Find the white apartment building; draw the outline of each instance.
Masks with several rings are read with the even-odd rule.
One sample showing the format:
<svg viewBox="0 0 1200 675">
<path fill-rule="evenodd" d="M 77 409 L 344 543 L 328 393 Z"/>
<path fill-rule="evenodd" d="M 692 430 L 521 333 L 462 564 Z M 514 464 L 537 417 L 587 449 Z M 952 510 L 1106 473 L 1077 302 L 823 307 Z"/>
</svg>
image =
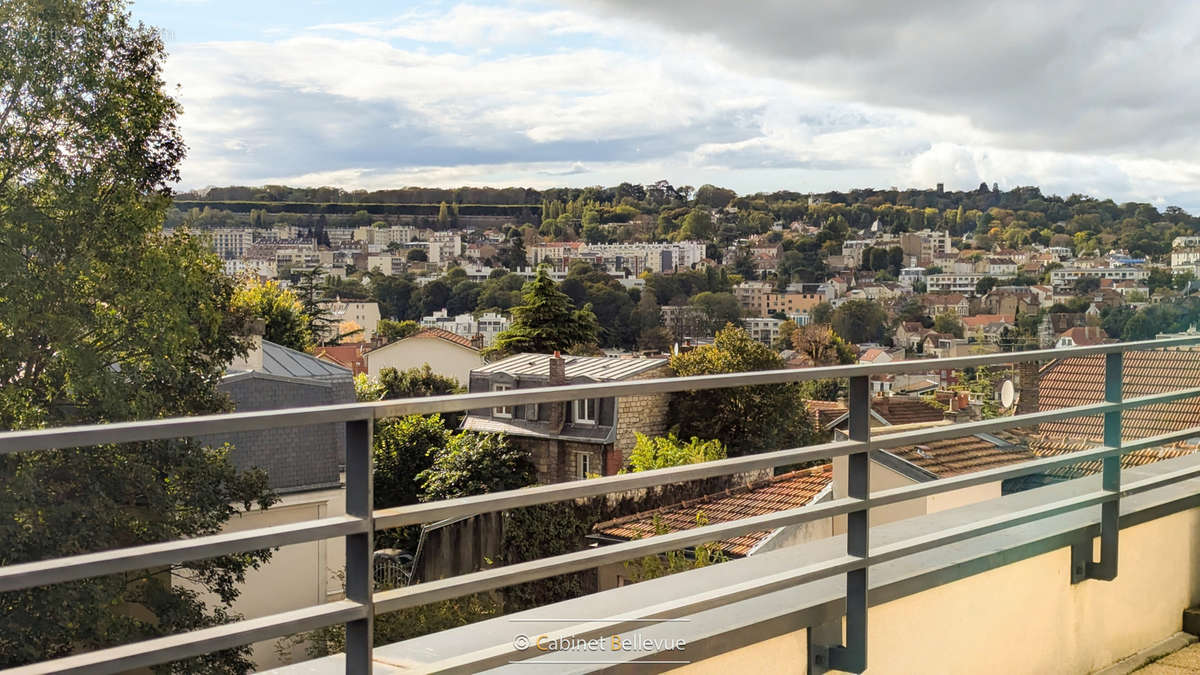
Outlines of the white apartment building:
<svg viewBox="0 0 1200 675">
<path fill-rule="evenodd" d="M 573 260 L 583 260 L 614 274 L 623 274 L 627 269 L 634 277 L 645 271 L 656 273 L 667 273 L 681 269 L 689 269 L 700 263 L 705 257 L 705 243 L 696 241 L 683 242 L 611 244 L 588 244 L 581 242 L 552 242 L 537 244 L 528 248 L 527 254 L 534 267 L 545 262 L 560 270 L 565 270 Z"/>
<path fill-rule="evenodd" d="M 241 258 L 253 245 L 256 239 L 255 230 L 251 228 L 216 228 L 206 231 L 211 247 L 218 256 L 224 260 L 229 261 Z"/>
<path fill-rule="evenodd" d="M 459 233 L 445 232 L 435 232 L 430 235 L 428 247 L 429 263 L 437 265 L 443 265 L 452 261 L 462 255 L 463 249 L 462 237 Z"/>
<path fill-rule="evenodd" d="M 780 336 L 780 327 L 783 321 L 775 318 L 746 318 L 742 320 L 743 327 L 750 336 L 757 341 L 769 346 Z"/>
<path fill-rule="evenodd" d="M 922 267 L 906 267 L 901 269 L 900 274 L 898 279 L 899 283 L 907 285 L 911 287 L 920 282 L 924 282 L 927 276 L 927 270 Z"/>
<path fill-rule="evenodd" d="M 482 346 L 490 346 L 494 341 L 497 335 L 508 329 L 511 323 L 510 319 L 502 315 L 492 312 L 486 312 L 478 317 L 468 313 L 461 314 L 454 317 L 449 317 L 446 309 L 434 311 L 434 315 L 423 317 L 419 324 L 424 327 L 439 328 L 467 338 L 472 338 L 480 334 L 483 339 Z"/>
<path fill-rule="evenodd" d="M 1006 278 L 1003 276 L 980 273 L 972 273 L 962 274 L 955 273 L 951 274 L 930 275 L 927 280 L 927 292 L 932 293 L 949 293 L 974 294 L 976 286 L 980 280 L 986 277 L 993 277 L 999 279 Z M 1005 275 L 1010 277 L 1013 275 Z"/>
<path fill-rule="evenodd" d="M 382 228 L 367 226 L 355 228 L 352 236 L 353 240 L 381 246 L 385 248 L 392 243 L 406 244 L 417 240 L 417 228 L 410 226 L 402 226 L 396 225 Z"/>
<path fill-rule="evenodd" d="M 1051 271 L 1051 284 L 1055 287 L 1065 286 L 1082 277 L 1094 277 L 1104 279 L 1110 279 L 1114 281 L 1133 280 L 1143 280 L 1148 278 L 1149 270 L 1130 267 L 1122 267 L 1116 268 L 1112 267 L 1098 268 L 1059 268 Z"/>
<path fill-rule="evenodd" d="M 1173 240 L 1172 245 L 1174 249 L 1200 247 L 1200 236 L 1192 235 L 1178 236 Z"/>
<path fill-rule="evenodd" d="M 1200 262 L 1200 247 L 1193 247 L 1189 248 L 1177 248 L 1171 252 L 1171 265 L 1173 268 L 1182 267 L 1192 268 L 1196 262 Z M 1180 237 L 1175 240 L 1177 241 L 1184 238 Z"/>
</svg>

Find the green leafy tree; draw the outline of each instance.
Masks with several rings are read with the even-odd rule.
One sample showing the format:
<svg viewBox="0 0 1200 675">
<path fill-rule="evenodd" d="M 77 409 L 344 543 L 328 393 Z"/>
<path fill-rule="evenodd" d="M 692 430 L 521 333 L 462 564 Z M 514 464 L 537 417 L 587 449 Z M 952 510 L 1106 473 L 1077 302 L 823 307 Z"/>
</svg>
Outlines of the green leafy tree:
<svg viewBox="0 0 1200 675">
<path fill-rule="evenodd" d="M 984 296 L 991 292 L 994 289 L 998 282 L 997 278 L 990 276 L 985 276 L 976 283 L 975 291 L 976 295 Z"/>
<path fill-rule="evenodd" d="M 886 313 L 880 305 L 868 300 L 849 300 L 837 308 L 831 316 L 831 324 L 835 332 L 840 336 L 853 343 L 876 342 L 882 339 L 887 318 Z"/>
<path fill-rule="evenodd" d="M 384 420 L 376 424 L 373 435 L 375 508 L 386 508 L 416 503 L 420 500 L 422 484 L 417 476 L 432 467 L 434 455 L 448 444 L 452 435 L 438 415 L 423 416 L 413 415 Z"/>
<path fill-rule="evenodd" d="M 281 287 L 275 280 L 262 283 L 251 281 L 239 288 L 234 298 L 234 306 L 251 316 L 263 318 L 265 322 L 265 330 L 264 339 L 298 351 L 307 351 L 312 345 L 312 336 L 309 332 L 309 325 L 298 297 L 291 290 Z"/>
<path fill-rule="evenodd" d="M 429 259 L 428 254 L 424 249 L 414 248 L 407 251 L 405 255 L 406 262 L 428 262 Z"/>
<path fill-rule="evenodd" d="M 698 294 L 692 298 L 689 304 L 702 312 L 705 319 L 702 329 L 707 334 L 713 333 L 727 324 L 732 323 L 736 325 L 740 323 L 741 313 L 741 307 L 734 294 L 723 292 L 716 293 L 706 291 Z"/>
<path fill-rule="evenodd" d="M 670 402 L 669 417 L 679 436 L 718 439 L 724 443 L 730 455 L 736 456 L 806 444 L 813 438 L 813 428 L 810 416 L 803 404 L 799 386 L 795 384 L 784 384 L 689 391 L 676 394 Z M 741 328 L 728 326 L 716 334 L 714 343 L 672 357 L 669 364 L 677 376 L 686 376 L 781 369 L 784 365 L 778 354 L 754 340 Z"/>
<path fill-rule="evenodd" d="M 834 310 L 833 306 L 829 303 L 824 301 L 817 304 L 813 309 L 811 313 L 812 323 L 819 324 L 828 324 L 831 322 Z"/>
<path fill-rule="evenodd" d="M 509 328 L 498 335 L 493 345 L 484 353 L 489 359 L 523 352 L 542 353 L 577 351 L 582 347 L 594 346 L 598 340 L 599 326 L 590 304 L 580 309 L 575 309 L 569 296 L 562 292 L 550 277 L 545 267 L 541 267 L 535 278 L 524 286 L 522 298 L 523 304 L 511 308 L 512 322 Z"/>
<path fill-rule="evenodd" d="M 235 284 L 203 243 L 181 232 L 168 237 L 161 230 L 184 147 L 176 126 L 179 104 L 164 93 L 161 66 L 165 53 L 159 32 L 133 22 L 120 0 L 15 1 L 0 3 L 0 206 L 0 429 L 25 429 L 211 413 L 228 410 L 228 400 L 215 388 L 230 360 L 246 348 L 235 336 L 248 317 L 234 309 Z M 240 509 L 272 503 L 262 472 L 237 473 L 226 447 L 210 448 L 194 440 L 180 439 L 8 454 L 0 458 L 0 566 L 213 534 Z M 216 625 L 234 618 L 230 608 L 244 574 L 270 557 L 261 551 L 0 594 L 0 668 Z M 221 651 L 161 668 L 173 672 L 242 673 L 252 668 L 246 648 Z M 195 591 L 172 581 L 186 576 L 214 595 L 208 604 Z"/>
<path fill-rule="evenodd" d="M 378 335 L 382 336 L 389 341 L 403 339 L 419 332 L 421 328 L 419 324 L 412 320 L 397 321 L 388 319 L 382 319 L 378 322 L 376 331 Z"/>
<path fill-rule="evenodd" d="M 952 335 L 956 338 L 963 338 L 965 329 L 963 322 L 955 312 L 951 311 L 939 315 L 934 318 L 932 329 L 937 332 L 944 333 Z"/>
<path fill-rule="evenodd" d="M 673 434 L 663 437 L 650 437 L 635 432 L 636 443 L 630 454 L 629 469 L 634 472 L 719 460 L 727 458 L 727 452 L 719 440 L 702 440 L 694 436 L 686 443 Z"/>
<path fill-rule="evenodd" d="M 432 466 L 416 475 L 422 487 L 421 500 L 427 502 L 522 488 L 536 483 L 536 469 L 526 451 L 509 444 L 503 434 L 480 434 L 465 431 L 449 437 L 446 444 L 434 451 Z"/>
</svg>

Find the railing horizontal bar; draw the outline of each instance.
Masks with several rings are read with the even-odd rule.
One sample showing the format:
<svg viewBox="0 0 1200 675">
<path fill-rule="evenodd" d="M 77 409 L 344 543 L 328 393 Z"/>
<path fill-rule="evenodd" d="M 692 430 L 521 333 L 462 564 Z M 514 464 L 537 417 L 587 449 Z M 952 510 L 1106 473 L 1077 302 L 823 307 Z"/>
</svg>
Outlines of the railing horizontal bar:
<svg viewBox="0 0 1200 675">
<path fill-rule="evenodd" d="M 28 430 L 0 432 L 0 455 L 23 451 L 43 450 L 201 436 L 219 435 L 237 432 L 350 421 L 372 418 L 373 412 L 361 403 L 342 404 L 299 408 L 276 409 L 208 415 Z"/>
<path fill-rule="evenodd" d="M 1194 478 L 1200 477 L 1200 466 L 1196 466 L 1178 470 L 1153 477 L 1131 482 L 1122 486 L 1120 493 L 1122 497 L 1141 493 L 1150 490 Z"/>
<path fill-rule="evenodd" d="M 1053 469 L 1163 445 L 1192 438 L 1200 433 L 1200 427 L 1193 427 L 1179 431 L 1124 442 L 1120 449 L 1100 445 L 1086 450 L 1073 451 L 1007 466 L 991 469 L 894 488 L 873 493 L 870 498 L 870 507 L 875 507 L 943 493 L 967 487 L 1030 475 Z"/>
<path fill-rule="evenodd" d="M 1062 514 L 1078 509 L 1118 499 L 1118 493 L 1098 490 L 1086 494 L 1043 504 L 1031 508 L 1002 515 L 934 533 L 872 548 L 868 560 L 873 565 L 997 531 Z"/>
<path fill-rule="evenodd" d="M 343 600 L 253 619 L 246 620 L 76 655 L 2 671 L 3 675 L 29 675 L 49 673 L 94 674 L 118 673 L 188 658 L 256 642 L 362 618 L 366 615 L 367 607 L 351 601 Z"/>
<path fill-rule="evenodd" d="M 844 498 L 818 504 L 728 522 L 707 525 L 687 530 L 540 559 L 382 592 L 375 593 L 375 607 L 378 614 L 572 572 L 701 544 L 751 532 L 766 530 L 843 514 L 864 508 L 866 502 L 856 499 Z"/>
<path fill-rule="evenodd" d="M 126 548 L 0 567 L 0 592 L 70 581 L 91 577 L 144 569 L 246 551 L 343 536 L 367 531 L 368 521 L 351 516 L 337 516 L 323 519 Z"/>
<path fill-rule="evenodd" d="M 0 455 L 17 452 L 208 435 L 413 414 L 426 414 L 587 398 L 637 395 L 842 378 L 1007 364 L 1088 356 L 1119 352 L 1179 347 L 1200 344 L 1200 336 L 1156 340 L 936 359 L 918 359 L 877 364 L 865 364 L 711 375 L 511 390 L 507 391 L 260 411 L 31 430 L 0 432 Z"/>
<path fill-rule="evenodd" d="M 864 567 L 868 562 L 862 557 L 844 555 L 839 557 L 693 595 L 686 596 L 599 620 L 575 625 L 547 633 L 547 639 L 574 637 L 585 639 L 622 633 L 629 629 L 645 627 L 650 619 L 665 620 L 690 615 L 703 611 Z M 509 640 L 490 648 L 423 665 L 428 672 L 447 673 L 475 673 L 528 657 L 529 651 L 518 652 Z"/>
<path fill-rule="evenodd" d="M 829 458 L 864 451 L 867 445 L 857 441 L 839 441 L 824 444 L 757 454 L 728 459 L 542 486 L 377 510 L 374 515 L 376 529 L 386 529 L 502 510 L 588 497 L 667 484 L 750 471 Z"/>
</svg>

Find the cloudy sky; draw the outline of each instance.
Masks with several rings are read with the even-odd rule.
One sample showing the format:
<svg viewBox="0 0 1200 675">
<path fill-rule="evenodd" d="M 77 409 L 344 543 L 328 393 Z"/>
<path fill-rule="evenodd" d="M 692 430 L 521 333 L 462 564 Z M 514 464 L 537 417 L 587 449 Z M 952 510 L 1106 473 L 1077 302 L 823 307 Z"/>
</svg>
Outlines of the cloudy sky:
<svg viewBox="0 0 1200 675">
<path fill-rule="evenodd" d="M 1062 196 L 1075 192 L 1200 210 L 1200 3 L 1162 0 L 973 1 L 757 0 L 609 0 L 418 2 L 303 0 L 135 0 L 133 15 L 164 30 L 170 50 L 166 76 L 186 108 L 181 125 L 190 148 L 182 188 L 271 182 L 373 188 L 406 185 L 614 185 L 620 181 L 724 185 L 740 192 L 928 186 L 967 189 L 984 181 L 1006 187 L 1035 184 Z"/>
</svg>

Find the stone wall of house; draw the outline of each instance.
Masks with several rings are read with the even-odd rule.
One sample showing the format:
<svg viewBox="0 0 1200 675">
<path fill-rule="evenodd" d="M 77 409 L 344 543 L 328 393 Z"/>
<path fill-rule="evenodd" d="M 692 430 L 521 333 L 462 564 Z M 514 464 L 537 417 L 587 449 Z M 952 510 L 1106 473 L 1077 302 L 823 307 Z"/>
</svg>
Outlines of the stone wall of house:
<svg viewBox="0 0 1200 675">
<path fill-rule="evenodd" d="M 635 433 L 641 433 L 648 436 L 661 436 L 667 432 L 668 424 L 667 414 L 670 401 L 670 394 L 650 394 L 620 397 L 617 404 L 617 424 L 615 448 L 620 452 L 622 465 L 626 463 L 636 442 Z M 671 376 L 670 367 L 665 365 L 629 378 L 629 381 L 661 378 Z"/>
</svg>

